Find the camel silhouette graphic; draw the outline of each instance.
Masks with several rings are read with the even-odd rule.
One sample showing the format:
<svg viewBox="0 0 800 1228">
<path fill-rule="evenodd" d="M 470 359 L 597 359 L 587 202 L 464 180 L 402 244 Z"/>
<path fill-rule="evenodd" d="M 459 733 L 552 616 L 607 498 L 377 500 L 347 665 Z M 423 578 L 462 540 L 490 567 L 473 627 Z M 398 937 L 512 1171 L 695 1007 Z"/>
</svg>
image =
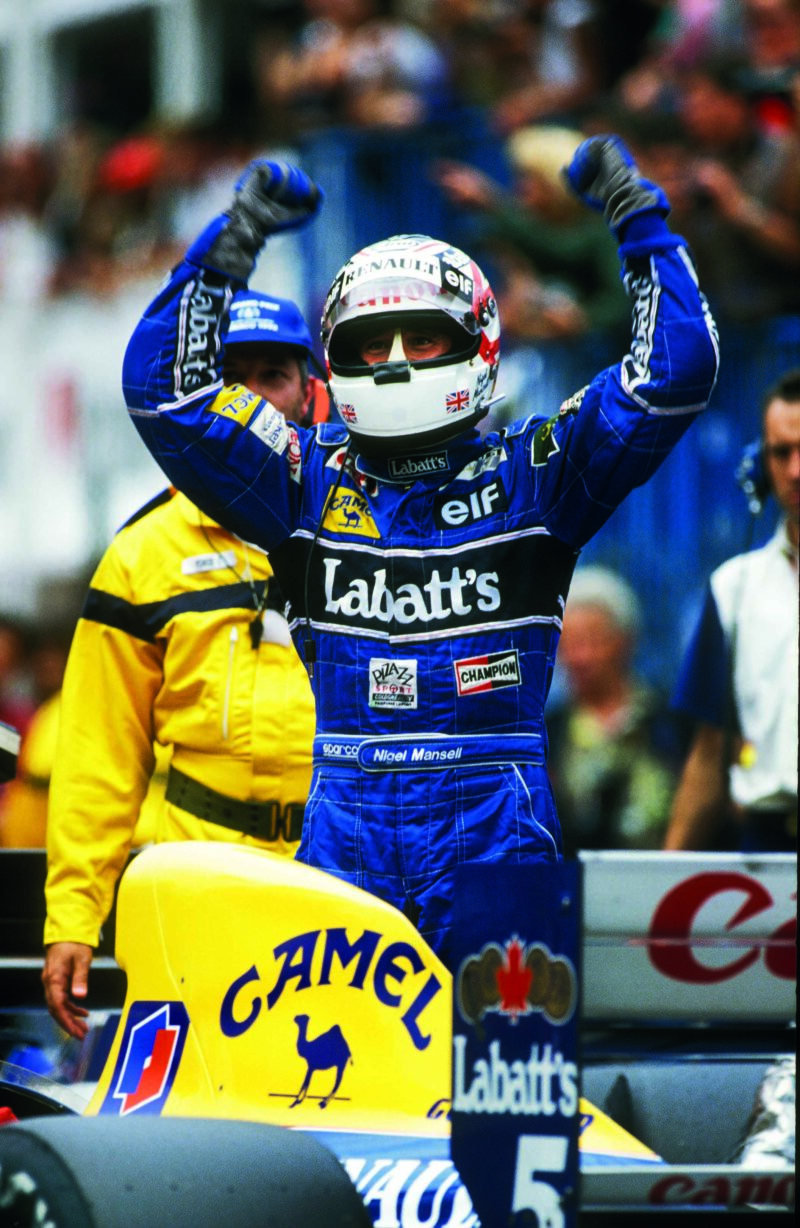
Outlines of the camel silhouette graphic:
<svg viewBox="0 0 800 1228">
<path fill-rule="evenodd" d="M 307 1070 L 301 1087 L 290 1107 L 298 1106 L 306 1097 L 314 1071 L 336 1070 L 334 1085 L 328 1094 L 320 1098 L 320 1108 L 325 1108 L 340 1086 L 347 1063 L 353 1061 L 350 1049 L 339 1026 L 335 1025 L 313 1039 L 309 1039 L 308 1034 L 309 1015 L 299 1014 L 294 1017 L 298 1030 L 297 1053 L 307 1062 Z"/>
<path fill-rule="evenodd" d="M 345 521 L 345 525 L 347 528 L 356 527 L 361 523 L 361 515 L 355 508 L 343 508 L 343 516 Z"/>
</svg>

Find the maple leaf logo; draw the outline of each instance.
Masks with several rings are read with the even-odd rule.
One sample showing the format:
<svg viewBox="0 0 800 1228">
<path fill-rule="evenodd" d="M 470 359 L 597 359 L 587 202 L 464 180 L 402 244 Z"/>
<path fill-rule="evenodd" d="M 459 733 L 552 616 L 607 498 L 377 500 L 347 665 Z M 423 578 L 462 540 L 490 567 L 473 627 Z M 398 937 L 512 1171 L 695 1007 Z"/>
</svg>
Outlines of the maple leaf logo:
<svg viewBox="0 0 800 1228">
<path fill-rule="evenodd" d="M 519 939 L 515 938 L 506 944 L 505 963 L 497 972 L 496 977 L 500 995 L 499 1009 L 501 1013 L 512 1015 L 512 1022 L 516 1022 L 519 1015 L 527 1013 L 530 1009 L 527 997 L 532 978 L 532 971 L 524 963 L 525 950 Z"/>
</svg>

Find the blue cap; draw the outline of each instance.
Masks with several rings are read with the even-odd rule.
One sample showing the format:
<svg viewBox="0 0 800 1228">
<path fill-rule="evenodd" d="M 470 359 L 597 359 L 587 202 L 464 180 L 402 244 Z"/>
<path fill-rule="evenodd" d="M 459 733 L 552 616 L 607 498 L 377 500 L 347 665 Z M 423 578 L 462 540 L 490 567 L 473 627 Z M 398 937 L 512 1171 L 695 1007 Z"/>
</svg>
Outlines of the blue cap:
<svg viewBox="0 0 800 1228">
<path fill-rule="evenodd" d="M 224 340 L 226 344 L 274 343 L 298 346 L 309 352 L 312 348 L 311 336 L 300 311 L 295 303 L 289 300 L 251 290 L 236 292 L 231 303 L 228 327 Z"/>
</svg>

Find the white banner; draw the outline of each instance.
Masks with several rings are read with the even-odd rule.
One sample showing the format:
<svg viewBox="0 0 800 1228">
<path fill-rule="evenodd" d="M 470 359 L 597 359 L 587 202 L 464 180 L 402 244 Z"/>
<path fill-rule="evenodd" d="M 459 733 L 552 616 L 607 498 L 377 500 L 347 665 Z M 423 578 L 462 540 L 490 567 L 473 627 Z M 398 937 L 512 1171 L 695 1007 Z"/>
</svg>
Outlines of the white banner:
<svg viewBox="0 0 800 1228">
<path fill-rule="evenodd" d="M 581 853 L 584 870 L 584 919 L 583 1018 L 601 1020 L 786 1022 L 796 1017 L 796 905 L 797 859 L 789 853 L 757 857 L 733 854 Z"/>
</svg>

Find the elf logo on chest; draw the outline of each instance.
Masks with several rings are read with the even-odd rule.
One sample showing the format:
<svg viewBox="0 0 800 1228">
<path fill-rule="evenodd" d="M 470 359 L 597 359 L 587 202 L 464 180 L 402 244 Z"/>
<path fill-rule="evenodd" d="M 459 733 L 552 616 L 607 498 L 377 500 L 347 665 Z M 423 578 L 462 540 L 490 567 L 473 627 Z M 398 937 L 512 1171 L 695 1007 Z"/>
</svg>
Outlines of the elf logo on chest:
<svg viewBox="0 0 800 1228">
<path fill-rule="evenodd" d="M 507 496 L 501 480 L 497 477 L 492 482 L 461 497 L 454 498 L 450 495 L 438 499 L 434 505 L 434 522 L 439 529 L 458 527 L 470 523 L 474 523 L 494 514 L 509 509 Z"/>
</svg>

